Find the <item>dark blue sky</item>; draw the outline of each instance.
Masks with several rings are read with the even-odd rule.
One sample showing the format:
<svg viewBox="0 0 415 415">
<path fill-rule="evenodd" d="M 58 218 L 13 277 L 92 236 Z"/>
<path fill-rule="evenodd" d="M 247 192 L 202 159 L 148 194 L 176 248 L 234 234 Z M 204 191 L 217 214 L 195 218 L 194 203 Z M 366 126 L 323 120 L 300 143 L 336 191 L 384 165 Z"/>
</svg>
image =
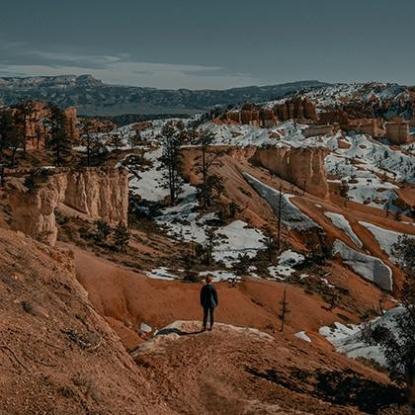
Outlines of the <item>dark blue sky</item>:
<svg viewBox="0 0 415 415">
<path fill-rule="evenodd" d="M 91 73 L 107 82 L 168 88 L 223 88 L 254 84 L 267 84 L 309 79 L 325 81 L 394 81 L 407 84 L 415 84 L 414 22 L 415 0 L 248 0 L 110 0 L 52 0 L 19 0 L 2 4 L 0 16 L 0 76 L 46 75 Z"/>
</svg>

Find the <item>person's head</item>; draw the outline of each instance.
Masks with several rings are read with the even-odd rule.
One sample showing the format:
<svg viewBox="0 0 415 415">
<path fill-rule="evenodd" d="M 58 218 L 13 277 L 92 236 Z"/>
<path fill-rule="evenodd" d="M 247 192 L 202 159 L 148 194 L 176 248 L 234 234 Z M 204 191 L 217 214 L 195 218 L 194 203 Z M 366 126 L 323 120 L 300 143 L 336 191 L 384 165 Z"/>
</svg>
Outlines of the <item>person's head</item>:
<svg viewBox="0 0 415 415">
<path fill-rule="evenodd" d="M 212 281 L 212 277 L 209 275 L 208 274 L 205 278 L 205 280 L 206 284 L 210 284 Z"/>
</svg>

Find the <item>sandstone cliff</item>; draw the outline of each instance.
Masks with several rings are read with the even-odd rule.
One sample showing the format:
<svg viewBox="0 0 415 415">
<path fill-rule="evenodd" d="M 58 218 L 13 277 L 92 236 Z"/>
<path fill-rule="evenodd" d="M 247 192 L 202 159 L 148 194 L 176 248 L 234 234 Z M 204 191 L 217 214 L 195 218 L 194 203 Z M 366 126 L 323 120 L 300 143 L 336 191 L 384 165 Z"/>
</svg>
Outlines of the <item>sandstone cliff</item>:
<svg viewBox="0 0 415 415">
<path fill-rule="evenodd" d="M 127 175 L 123 170 L 115 169 L 100 169 L 91 168 L 75 171 L 60 171 L 53 173 L 41 183 L 37 183 L 29 188 L 25 186 L 21 180 L 14 179 L 8 183 L 9 199 L 12 215 L 12 228 L 21 231 L 34 238 L 50 245 L 55 245 L 58 231 L 56 224 L 55 210 L 59 208 L 92 220 L 102 219 L 112 225 L 116 225 L 120 222 L 127 224 L 128 208 L 128 180 Z"/>
<path fill-rule="evenodd" d="M 306 99 L 292 99 L 275 105 L 271 108 L 264 108 L 263 106 L 254 104 L 245 104 L 238 110 L 227 111 L 222 115 L 221 120 L 228 123 L 246 124 L 266 128 L 270 128 L 278 124 L 279 121 L 285 121 L 291 119 L 309 120 L 316 121 L 317 119 L 317 114 L 315 106 L 312 102 Z"/>
<path fill-rule="evenodd" d="M 410 132 L 410 127 L 409 122 L 398 118 L 392 121 L 385 124 L 386 129 L 385 134 L 386 138 L 388 138 L 392 143 L 398 145 L 411 143 L 412 139 Z"/>
<path fill-rule="evenodd" d="M 328 152 L 325 148 L 309 148 L 273 147 L 269 148 L 258 148 L 255 153 L 252 160 L 265 168 L 297 186 L 305 191 L 320 197 L 324 198 L 328 195 L 329 191 L 324 164 L 324 160 Z"/>
</svg>

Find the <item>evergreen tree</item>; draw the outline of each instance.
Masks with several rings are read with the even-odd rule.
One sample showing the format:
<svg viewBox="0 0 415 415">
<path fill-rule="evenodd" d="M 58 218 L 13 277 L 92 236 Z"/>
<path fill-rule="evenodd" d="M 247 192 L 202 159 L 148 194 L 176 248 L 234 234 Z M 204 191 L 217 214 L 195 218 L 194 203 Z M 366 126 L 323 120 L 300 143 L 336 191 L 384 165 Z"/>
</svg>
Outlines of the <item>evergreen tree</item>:
<svg viewBox="0 0 415 415">
<path fill-rule="evenodd" d="M 92 130 L 93 125 L 91 120 L 87 118 L 83 120 L 82 125 L 82 132 L 81 143 L 85 146 L 86 150 L 86 158 L 85 162 L 87 167 L 91 166 L 92 159 L 93 143 L 94 140 Z"/>
<path fill-rule="evenodd" d="M 201 164 L 200 171 L 202 175 L 202 182 L 200 187 L 201 205 L 203 209 L 210 206 L 212 198 L 212 192 L 216 190 L 219 194 L 223 192 L 223 186 L 219 177 L 210 175 L 210 170 L 217 158 L 223 154 L 222 152 L 218 152 L 213 155 L 209 153 L 209 149 L 215 137 L 212 132 L 206 130 L 201 132 L 201 136 L 199 141 L 201 152 Z"/>
<path fill-rule="evenodd" d="M 122 147 L 123 143 L 122 137 L 120 134 L 116 133 L 115 133 L 110 136 L 109 145 L 113 147 L 114 147 L 115 150 L 119 150 Z"/>
<path fill-rule="evenodd" d="M 117 226 L 114 231 L 114 238 L 115 248 L 119 251 L 125 251 L 125 250 L 128 245 L 130 237 L 130 235 L 127 228 L 124 224 L 120 222 Z"/>
<path fill-rule="evenodd" d="M 371 345 L 379 345 L 384 353 L 392 379 L 406 384 L 408 395 L 410 398 L 411 392 L 415 385 L 415 239 L 406 235 L 400 237 L 397 242 L 393 247 L 393 256 L 399 259 L 399 264 L 405 275 L 405 281 L 402 288 L 400 297 L 402 305 L 402 311 L 393 317 L 393 321 L 389 321 L 387 325 L 379 324 L 369 325 L 364 332 L 362 337 L 365 342 Z M 412 402 L 412 409 L 414 410 L 414 402 Z"/>
<path fill-rule="evenodd" d="M 164 175 L 165 187 L 169 189 L 170 197 L 170 203 L 173 207 L 177 202 L 177 200 L 182 190 L 183 181 L 180 175 L 181 166 L 180 143 L 174 124 L 170 122 L 165 124 L 162 130 L 162 137 L 163 151 L 161 161 L 165 171 Z"/>
<path fill-rule="evenodd" d="M 280 303 L 280 311 L 279 316 L 278 316 L 281 322 L 281 324 L 280 331 L 283 332 L 285 327 L 286 320 L 287 314 L 291 311 L 288 309 L 287 292 L 286 288 L 284 288 L 283 297 Z"/>
<path fill-rule="evenodd" d="M 98 242 L 102 242 L 106 240 L 110 234 L 111 233 L 111 229 L 107 222 L 106 222 L 102 220 L 99 220 L 95 222 L 95 224 L 97 229 L 96 233 L 95 238 Z"/>
<path fill-rule="evenodd" d="M 6 149 L 9 154 L 10 166 L 13 168 L 16 164 L 16 158 L 17 152 L 22 146 L 25 139 L 25 129 L 21 112 L 15 109 L 4 109 L 0 115 L 0 162 L 5 163 Z"/>
<path fill-rule="evenodd" d="M 65 112 L 53 105 L 51 105 L 50 127 L 49 134 L 50 136 L 47 142 L 48 148 L 52 151 L 54 162 L 56 166 L 62 166 L 68 163 L 72 154 L 72 142 L 66 130 L 67 122 Z"/>
</svg>

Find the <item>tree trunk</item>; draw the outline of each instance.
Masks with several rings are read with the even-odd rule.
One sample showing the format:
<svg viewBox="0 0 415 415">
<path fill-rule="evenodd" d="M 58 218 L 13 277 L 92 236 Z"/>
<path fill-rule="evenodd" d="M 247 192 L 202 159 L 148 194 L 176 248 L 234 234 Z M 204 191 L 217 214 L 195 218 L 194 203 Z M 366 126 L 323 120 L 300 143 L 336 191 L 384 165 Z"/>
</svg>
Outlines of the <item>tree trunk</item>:
<svg viewBox="0 0 415 415">
<path fill-rule="evenodd" d="M 414 365 L 410 365 L 406 370 L 406 376 L 407 394 L 408 402 L 411 409 L 411 413 L 415 415 L 415 367 Z"/>
</svg>

